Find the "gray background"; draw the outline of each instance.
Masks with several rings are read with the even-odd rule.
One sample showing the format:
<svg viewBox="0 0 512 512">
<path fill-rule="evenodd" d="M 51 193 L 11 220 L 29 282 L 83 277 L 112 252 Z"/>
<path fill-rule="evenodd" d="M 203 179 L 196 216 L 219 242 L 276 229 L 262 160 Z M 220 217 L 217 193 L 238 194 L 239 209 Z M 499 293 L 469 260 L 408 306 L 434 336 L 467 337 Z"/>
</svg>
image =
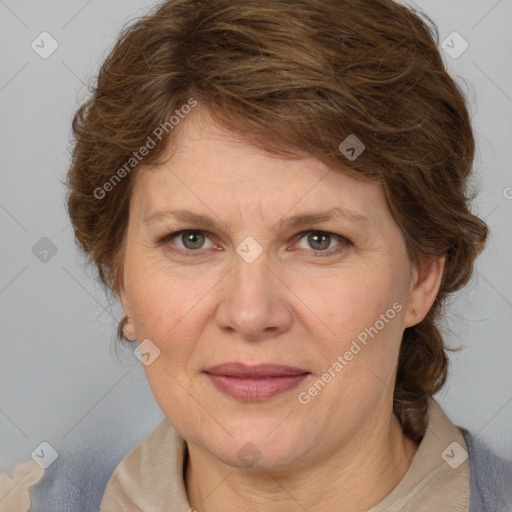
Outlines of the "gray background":
<svg viewBox="0 0 512 512">
<path fill-rule="evenodd" d="M 93 445 L 114 447 L 128 437 L 134 443 L 147 435 L 163 417 L 151 394 L 140 363 L 127 348 L 115 353 L 113 333 L 122 314 L 117 304 L 110 304 L 91 272 L 84 269 L 75 246 L 64 203 L 65 190 L 61 183 L 69 162 L 70 123 L 77 106 L 87 95 L 86 84 L 92 79 L 123 24 L 148 10 L 155 3 L 144 0 L 74 1 L 0 0 L 0 42 L 2 49 L 2 65 L 0 69 L 1 151 L 0 225 L 2 237 L 0 275 L 0 469 L 11 471 L 16 463 L 27 460 L 41 441 L 47 441 L 62 455 Z M 493 230 L 486 251 L 479 260 L 473 281 L 454 303 L 446 322 L 447 340 L 451 346 L 461 345 L 463 350 L 451 356 L 451 375 L 445 388 L 436 396 L 454 422 L 489 442 L 494 449 L 512 459 L 512 346 L 510 332 L 512 310 L 511 231 L 509 226 L 512 210 L 512 178 L 510 170 L 512 123 L 512 75 L 510 57 L 512 34 L 508 29 L 512 16 L 512 0 L 427 0 L 415 2 L 439 25 L 441 42 L 455 30 L 470 44 L 468 50 L 455 60 L 442 51 L 448 67 L 470 99 L 478 145 L 476 183 L 482 187 L 475 208 Z M 42 59 L 30 46 L 42 31 L 48 31 L 60 46 L 48 59 Z M 49 239 L 56 249 L 45 256 L 41 251 L 51 246 L 44 238 Z"/>
</svg>

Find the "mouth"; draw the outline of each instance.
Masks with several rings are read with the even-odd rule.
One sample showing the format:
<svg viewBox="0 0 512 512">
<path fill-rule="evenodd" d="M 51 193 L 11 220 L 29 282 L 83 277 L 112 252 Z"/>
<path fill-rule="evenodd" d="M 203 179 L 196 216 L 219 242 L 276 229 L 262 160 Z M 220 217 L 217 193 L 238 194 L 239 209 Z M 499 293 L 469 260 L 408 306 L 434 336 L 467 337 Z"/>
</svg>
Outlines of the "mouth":
<svg viewBox="0 0 512 512">
<path fill-rule="evenodd" d="M 253 366 L 240 363 L 227 363 L 207 368 L 205 373 L 214 386 L 223 393 L 241 401 L 256 402 L 266 400 L 278 395 L 296 388 L 310 373 L 305 370 L 291 366 L 272 364 L 264 364 Z"/>
</svg>

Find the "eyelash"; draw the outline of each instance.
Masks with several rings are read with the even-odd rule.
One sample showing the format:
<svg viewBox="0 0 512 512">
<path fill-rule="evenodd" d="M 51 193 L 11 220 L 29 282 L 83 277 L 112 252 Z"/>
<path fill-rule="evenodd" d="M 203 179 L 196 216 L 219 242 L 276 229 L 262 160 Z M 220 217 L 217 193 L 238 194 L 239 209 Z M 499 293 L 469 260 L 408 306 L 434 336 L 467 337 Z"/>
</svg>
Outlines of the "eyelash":
<svg viewBox="0 0 512 512">
<path fill-rule="evenodd" d="M 340 235 L 324 231 L 314 230 L 309 230 L 297 234 L 294 238 L 298 242 L 306 235 L 312 233 L 324 235 L 337 239 L 341 242 L 340 246 L 334 249 L 324 250 L 316 250 L 298 249 L 301 250 L 305 250 L 314 254 L 314 257 L 325 257 L 340 253 L 343 250 L 352 244 L 348 239 Z M 199 233 L 203 234 L 207 237 L 209 237 L 209 233 L 202 230 L 195 230 L 187 229 L 167 234 L 158 240 L 158 246 L 168 245 L 172 239 L 186 233 Z M 203 255 L 203 249 L 193 250 L 183 250 L 174 246 L 171 250 L 176 253 L 189 257 L 198 257 Z"/>
</svg>

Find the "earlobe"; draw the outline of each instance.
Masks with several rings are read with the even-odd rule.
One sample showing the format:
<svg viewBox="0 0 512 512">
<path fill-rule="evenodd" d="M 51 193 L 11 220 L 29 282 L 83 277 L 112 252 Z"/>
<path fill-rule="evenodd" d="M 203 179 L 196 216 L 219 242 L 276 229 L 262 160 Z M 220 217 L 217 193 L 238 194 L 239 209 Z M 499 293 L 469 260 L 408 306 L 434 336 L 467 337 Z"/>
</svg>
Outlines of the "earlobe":
<svg viewBox="0 0 512 512">
<path fill-rule="evenodd" d="M 446 258 L 444 255 L 440 257 L 431 258 L 421 263 L 421 268 L 414 272 L 414 279 L 410 293 L 405 317 L 403 327 L 405 328 L 414 326 L 421 322 L 425 317 L 432 306 L 437 296 L 442 280 Z"/>
<path fill-rule="evenodd" d="M 136 341 L 135 327 L 133 322 L 131 318 L 126 316 L 125 316 L 123 320 L 123 329 L 122 327 L 123 335 L 124 337 L 131 341 Z"/>
<path fill-rule="evenodd" d="M 127 305 L 124 295 L 124 289 L 121 287 L 119 295 L 119 299 L 123 310 L 125 315 L 121 322 L 121 330 L 123 337 L 131 341 L 135 341 L 136 339 L 135 327 L 134 323 L 132 319 L 130 310 Z"/>
</svg>

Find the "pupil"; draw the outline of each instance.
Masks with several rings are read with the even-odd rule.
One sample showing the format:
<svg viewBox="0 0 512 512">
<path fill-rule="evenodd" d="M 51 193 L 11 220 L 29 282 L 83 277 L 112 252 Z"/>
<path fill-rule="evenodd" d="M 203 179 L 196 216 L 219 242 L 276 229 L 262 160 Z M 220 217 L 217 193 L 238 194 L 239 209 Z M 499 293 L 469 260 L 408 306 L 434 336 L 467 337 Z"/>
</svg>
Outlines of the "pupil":
<svg viewBox="0 0 512 512">
<path fill-rule="evenodd" d="M 310 235 L 310 242 L 317 243 L 319 238 L 323 238 L 324 242 L 323 247 L 320 247 L 321 250 L 325 250 L 329 245 L 329 236 L 324 234 L 317 233 L 315 234 Z M 322 245 L 321 241 L 319 245 Z"/>
<path fill-rule="evenodd" d="M 197 245 L 201 246 L 201 239 L 202 235 L 194 232 L 187 235 L 184 235 L 184 245 L 189 248 L 197 248 Z M 191 243 L 192 246 L 190 247 L 186 244 Z M 199 244 L 198 242 L 199 239 Z"/>
</svg>

